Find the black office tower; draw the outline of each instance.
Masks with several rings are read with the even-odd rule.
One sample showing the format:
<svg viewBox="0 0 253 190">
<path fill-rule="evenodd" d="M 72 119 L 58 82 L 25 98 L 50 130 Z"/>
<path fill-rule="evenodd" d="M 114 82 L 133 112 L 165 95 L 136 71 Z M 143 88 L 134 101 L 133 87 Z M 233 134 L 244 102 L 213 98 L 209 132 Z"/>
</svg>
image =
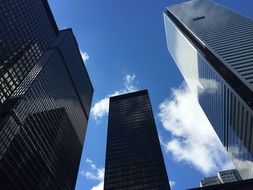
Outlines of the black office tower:
<svg viewBox="0 0 253 190">
<path fill-rule="evenodd" d="M 108 129 L 107 142 L 105 171 L 104 190 L 111 190 L 117 189 L 126 190 L 133 189 L 138 190 L 142 189 L 149 190 L 153 189 L 160 190 L 170 190 L 169 183 L 164 162 L 160 146 L 150 102 L 147 90 L 116 96 L 110 98 Z"/>
<path fill-rule="evenodd" d="M 168 49 L 189 86 L 198 99 L 199 103 L 216 132 L 221 141 L 231 157 L 238 171 L 243 179 L 253 178 L 253 79 L 253 20 L 243 16 L 209 0 L 193 0 L 168 7 L 164 14 L 164 18 Z"/>
<path fill-rule="evenodd" d="M 0 190 L 30 190 L 50 189 L 55 190 L 74 189 L 84 140 L 93 92 L 93 88 L 81 57 L 76 40 L 70 28 L 59 32 L 49 7 L 47 0 L 9 0 L 0 2 L 0 77 Z"/>
</svg>

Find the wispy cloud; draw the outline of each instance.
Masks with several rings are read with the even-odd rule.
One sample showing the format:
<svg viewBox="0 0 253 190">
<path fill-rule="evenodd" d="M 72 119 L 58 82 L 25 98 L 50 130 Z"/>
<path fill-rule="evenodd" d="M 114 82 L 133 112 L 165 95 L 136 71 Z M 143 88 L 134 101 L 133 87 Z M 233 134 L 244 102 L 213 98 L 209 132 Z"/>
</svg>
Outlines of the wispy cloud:
<svg viewBox="0 0 253 190">
<path fill-rule="evenodd" d="M 99 168 L 96 165 L 91 159 L 87 158 L 86 161 L 86 163 L 90 166 L 90 170 L 89 171 L 83 170 L 80 172 L 82 176 L 86 177 L 86 179 L 91 180 L 97 181 L 98 183 L 98 184 L 92 187 L 91 190 L 103 190 L 104 178 L 104 173 L 105 171 L 103 167 Z"/>
<path fill-rule="evenodd" d="M 172 189 L 173 189 L 176 184 L 176 182 L 171 180 L 169 182 L 171 190 Z"/>
<path fill-rule="evenodd" d="M 88 54 L 87 53 L 87 52 L 80 50 L 81 55 L 84 63 L 87 64 L 87 62 L 89 59 L 90 58 Z"/>
<path fill-rule="evenodd" d="M 172 96 L 168 99 L 161 103 L 159 107 L 159 119 L 163 126 L 171 135 L 171 139 L 167 140 L 162 139 L 162 144 L 167 151 L 171 153 L 175 161 L 180 162 L 185 162 L 191 165 L 203 173 L 207 175 L 213 172 L 220 170 L 234 168 L 234 166 L 230 160 L 228 160 L 227 155 L 221 143 L 218 139 L 212 127 L 199 105 L 196 98 L 193 95 L 189 88 L 188 88 L 184 82 L 180 87 L 176 89 L 172 89 Z"/>
<path fill-rule="evenodd" d="M 92 190 L 103 190 L 104 186 L 104 181 L 101 181 L 100 183 L 95 186 L 90 189 Z"/>
<path fill-rule="evenodd" d="M 124 78 L 124 88 L 120 89 L 121 90 L 116 90 L 116 91 L 108 95 L 102 99 L 96 102 L 91 109 L 91 115 L 94 120 L 96 120 L 100 119 L 107 114 L 108 114 L 109 108 L 109 98 L 112 96 L 114 96 L 126 93 L 133 92 L 138 90 L 137 86 L 135 82 L 136 75 L 135 74 L 129 75 L 131 74 L 127 74 Z"/>
<path fill-rule="evenodd" d="M 136 75 L 134 74 L 131 75 L 127 74 L 124 79 L 125 83 L 124 84 L 125 90 L 124 88 L 123 93 L 124 91 L 128 92 L 132 92 L 137 90 L 137 88 L 134 84 L 134 81 L 136 77 Z"/>
<path fill-rule="evenodd" d="M 97 120 L 101 118 L 108 113 L 109 109 L 109 95 L 104 98 L 96 102 L 91 109 L 91 117 L 95 120 Z"/>
<path fill-rule="evenodd" d="M 90 163 L 94 162 L 88 158 L 86 159 L 86 163 L 92 164 Z"/>
</svg>

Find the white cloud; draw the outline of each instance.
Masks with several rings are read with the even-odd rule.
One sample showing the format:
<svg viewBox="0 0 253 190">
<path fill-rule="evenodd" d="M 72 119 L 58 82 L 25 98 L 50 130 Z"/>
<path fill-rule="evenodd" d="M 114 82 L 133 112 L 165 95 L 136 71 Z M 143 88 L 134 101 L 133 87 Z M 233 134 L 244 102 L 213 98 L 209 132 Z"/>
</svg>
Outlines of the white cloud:
<svg viewBox="0 0 253 190">
<path fill-rule="evenodd" d="M 89 171 L 82 170 L 80 173 L 82 176 L 86 177 L 86 179 L 91 180 L 98 181 L 98 184 L 92 187 L 91 190 L 103 190 L 104 179 L 104 175 L 105 171 L 103 167 L 99 168 L 94 164 L 92 160 L 87 158 L 86 161 L 86 163 L 90 165 L 91 170 Z"/>
<path fill-rule="evenodd" d="M 221 143 L 218 139 L 211 125 L 203 112 L 200 107 L 197 100 L 189 89 L 184 82 L 178 89 L 172 89 L 172 94 L 171 98 L 166 100 L 160 104 L 159 109 L 159 119 L 166 130 L 170 132 L 172 138 L 166 141 L 163 140 L 161 144 L 165 147 L 166 150 L 172 154 L 174 160 L 178 162 L 182 161 L 187 163 L 191 165 L 203 173 L 207 175 L 213 172 L 217 172 L 219 170 L 234 168 L 232 161 L 228 160 L 227 155 Z"/>
<path fill-rule="evenodd" d="M 96 102 L 91 109 L 91 114 L 92 118 L 96 120 L 100 118 L 101 118 L 108 113 L 109 109 L 109 96 L 106 96 L 106 97 Z"/>
<path fill-rule="evenodd" d="M 96 165 L 95 164 L 91 164 L 91 168 L 96 169 Z"/>
<path fill-rule="evenodd" d="M 94 172 L 95 171 L 89 172 L 91 171 L 87 171 L 80 173 L 83 175 L 88 179 L 93 180 L 103 180 L 104 176 L 104 170 L 103 168 L 99 168 Z"/>
<path fill-rule="evenodd" d="M 124 88 L 116 91 L 113 93 L 108 95 L 102 99 L 96 102 L 91 109 L 91 114 L 92 118 L 96 120 L 100 119 L 107 114 L 108 114 L 109 108 L 109 99 L 111 96 L 115 96 L 126 93 L 133 92 L 138 90 L 137 86 L 135 83 L 135 79 L 136 75 L 135 74 L 129 75 L 131 74 L 127 74 L 124 78 Z"/>
<path fill-rule="evenodd" d="M 100 183 L 95 186 L 90 189 L 92 190 L 103 190 L 104 186 L 104 182 L 102 180 Z"/>
<path fill-rule="evenodd" d="M 81 56 L 83 60 L 83 61 L 86 65 L 89 58 L 90 58 L 88 54 L 87 53 L 87 52 L 80 50 Z"/>
<path fill-rule="evenodd" d="M 136 76 L 135 74 L 131 75 L 128 74 L 126 75 L 124 81 L 125 79 L 124 87 L 125 85 L 125 90 L 122 90 L 128 92 L 132 92 L 137 90 L 136 86 L 134 84 L 134 80 Z"/>
<path fill-rule="evenodd" d="M 91 159 L 87 158 L 86 161 L 86 163 L 92 163 L 93 161 Z"/>
<path fill-rule="evenodd" d="M 173 190 L 174 185 L 175 187 L 176 182 L 171 180 L 169 182 L 171 190 L 172 188 Z"/>
</svg>

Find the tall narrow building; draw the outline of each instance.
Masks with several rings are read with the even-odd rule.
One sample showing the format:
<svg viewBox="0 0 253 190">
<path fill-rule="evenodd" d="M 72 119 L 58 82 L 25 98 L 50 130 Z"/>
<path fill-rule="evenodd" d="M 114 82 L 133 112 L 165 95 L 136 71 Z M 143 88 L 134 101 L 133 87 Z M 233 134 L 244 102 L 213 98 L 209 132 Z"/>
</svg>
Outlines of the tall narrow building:
<svg viewBox="0 0 253 190">
<path fill-rule="evenodd" d="M 252 178 L 253 176 L 253 112 L 253 24 L 252 20 L 215 3 L 211 1 L 193 0 L 168 7 L 164 14 L 164 18 L 168 49 L 170 53 L 189 86 L 198 99 L 199 103 L 223 144 L 230 155 L 238 171 L 243 179 Z"/>
<path fill-rule="evenodd" d="M 170 188 L 165 166 L 161 150 L 155 123 L 147 90 L 143 90 L 110 98 L 108 129 L 106 155 L 104 189 L 107 190 L 120 189 L 124 190 L 135 189 L 142 189 L 149 190 L 153 189 L 160 190 L 169 190 Z"/>
<path fill-rule="evenodd" d="M 0 190 L 17 190 L 46 189 L 51 190 L 74 189 L 84 140 L 93 92 L 93 88 L 80 54 L 76 40 L 71 29 L 59 31 L 50 10 L 47 0 L 9 0 L 0 2 L 0 37 L 0 116 Z"/>
</svg>

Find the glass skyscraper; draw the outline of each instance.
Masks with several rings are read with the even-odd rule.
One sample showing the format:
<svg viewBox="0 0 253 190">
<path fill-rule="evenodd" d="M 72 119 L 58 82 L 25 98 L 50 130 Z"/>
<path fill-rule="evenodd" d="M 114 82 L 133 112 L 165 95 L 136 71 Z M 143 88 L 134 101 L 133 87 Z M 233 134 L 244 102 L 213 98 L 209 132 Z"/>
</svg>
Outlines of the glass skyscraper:
<svg viewBox="0 0 253 190">
<path fill-rule="evenodd" d="M 159 142 L 157 131 L 148 94 L 147 90 L 140 91 L 112 97 L 110 99 L 108 129 L 106 155 L 104 190 L 110 190 L 118 189 L 125 190 L 143 190 L 141 189 L 150 190 L 170 190 L 169 183 L 163 158 Z"/>
<path fill-rule="evenodd" d="M 71 29 L 59 31 L 50 10 L 47 0 L 9 0 L 0 2 L 0 34 L 1 38 L 0 49 L 0 160 L 0 189 L 8 190 L 50 189 L 55 190 L 74 189 L 87 125 L 93 92 L 93 88 L 80 54 L 76 40 Z"/>
<path fill-rule="evenodd" d="M 243 179 L 253 178 L 253 143 L 252 139 L 253 127 L 253 50 L 253 21 L 211 1 L 194 0 L 168 7 L 164 14 L 164 18 L 168 49 L 189 86 L 198 99 L 199 103 L 226 149 L 230 155 L 238 171 Z"/>
<path fill-rule="evenodd" d="M 230 170 L 219 171 L 218 173 L 218 176 L 214 176 L 205 178 L 204 179 L 200 181 L 200 186 L 202 187 L 215 185 L 228 183 L 232 182 L 241 181 L 241 178 L 237 170 L 235 169 L 232 169 Z"/>
</svg>

